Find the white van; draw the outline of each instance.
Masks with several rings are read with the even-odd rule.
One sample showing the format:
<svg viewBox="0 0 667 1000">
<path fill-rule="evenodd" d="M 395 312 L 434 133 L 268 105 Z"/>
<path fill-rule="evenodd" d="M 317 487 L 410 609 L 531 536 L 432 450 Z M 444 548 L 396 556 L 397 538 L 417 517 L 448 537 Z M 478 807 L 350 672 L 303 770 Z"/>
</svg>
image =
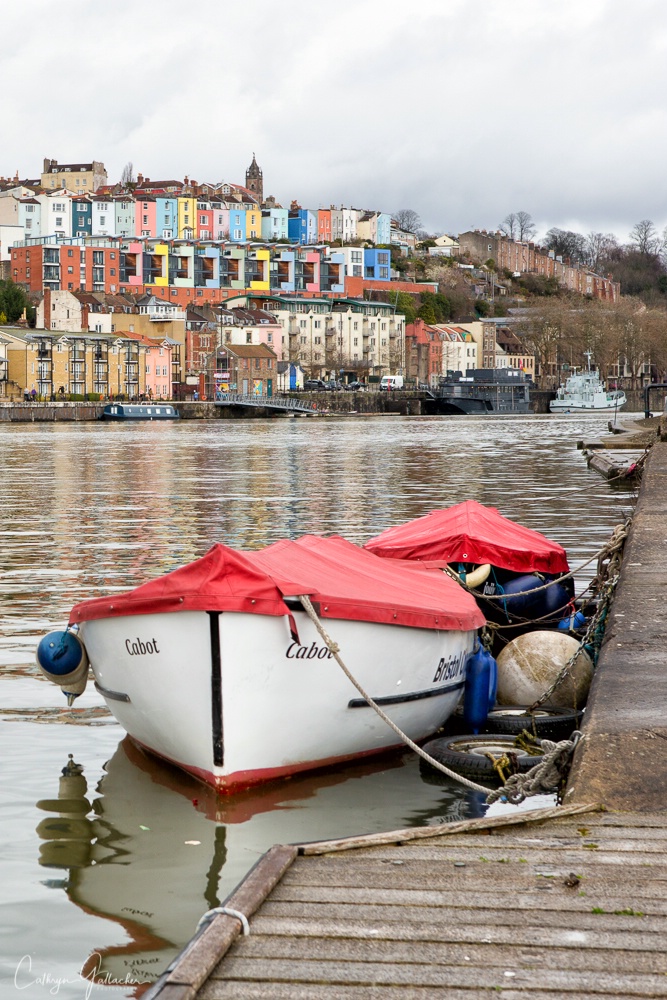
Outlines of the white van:
<svg viewBox="0 0 667 1000">
<path fill-rule="evenodd" d="M 404 384 L 404 378 L 400 375 L 386 375 L 382 377 L 380 385 L 380 390 L 386 391 L 402 389 Z"/>
</svg>

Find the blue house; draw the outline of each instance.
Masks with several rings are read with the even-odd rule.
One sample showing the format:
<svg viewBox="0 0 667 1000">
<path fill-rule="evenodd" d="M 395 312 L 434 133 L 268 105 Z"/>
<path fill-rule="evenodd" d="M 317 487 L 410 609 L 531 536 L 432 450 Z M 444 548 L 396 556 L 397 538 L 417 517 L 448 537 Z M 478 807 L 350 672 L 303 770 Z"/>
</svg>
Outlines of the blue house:
<svg viewBox="0 0 667 1000">
<path fill-rule="evenodd" d="M 229 214 L 229 238 L 231 242 L 245 242 L 246 238 L 246 209 L 230 209 Z"/>
<path fill-rule="evenodd" d="M 299 209 L 297 210 L 290 210 L 288 216 L 288 237 L 290 242 L 297 243 L 304 246 L 307 242 L 308 230 L 308 214 L 307 210 Z"/>
<path fill-rule="evenodd" d="M 157 238 L 170 239 L 178 236 L 178 202 L 176 197 L 159 197 L 155 198 L 156 204 L 156 226 L 155 230 Z"/>
<path fill-rule="evenodd" d="M 86 197 L 74 197 L 71 202 L 72 222 L 71 231 L 73 236 L 85 237 L 92 235 L 92 204 L 90 199 Z"/>
<path fill-rule="evenodd" d="M 385 281 L 390 281 L 391 275 L 391 254 L 389 250 L 381 249 L 364 249 L 364 278 Z"/>
</svg>

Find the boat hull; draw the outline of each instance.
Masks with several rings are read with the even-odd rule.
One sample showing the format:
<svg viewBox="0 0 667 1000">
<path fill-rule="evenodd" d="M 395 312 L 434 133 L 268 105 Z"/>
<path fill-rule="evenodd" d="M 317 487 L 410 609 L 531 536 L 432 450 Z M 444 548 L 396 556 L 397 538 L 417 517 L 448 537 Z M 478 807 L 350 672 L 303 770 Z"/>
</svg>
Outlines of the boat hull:
<svg viewBox="0 0 667 1000">
<path fill-rule="evenodd" d="M 551 413 L 570 413 L 593 412 L 599 412 L 603 413 L 616 411 L 622 407 L 626 401 L 626 396 L 611 401 L 601 402 L 569 402 L 565 400 L 551 400 L 549 405 Z"/>
<path fill-rule="evenodd" d="M 79 631 L 86 646 L 98 688 L 116 719 L 136 742 L 222 791 L 233 791 L 271 779 L 386 750 L 401 742 L 391 728 L 369 707 L 328 650 L 311 621 L 303 612 L 294 612 L 299 640 L 294 640 L 287 617 L 224 612 L 188 611 L 86 621 Z M 326 629 L 339 645 L 343 661 L 371 697 L 413 741 L 431 735 L 452 714 L 463 692 L 467 657 L 474 645 L 475 631 L 443 631 L 355 621 L 327 620 Z"/>
</svg>

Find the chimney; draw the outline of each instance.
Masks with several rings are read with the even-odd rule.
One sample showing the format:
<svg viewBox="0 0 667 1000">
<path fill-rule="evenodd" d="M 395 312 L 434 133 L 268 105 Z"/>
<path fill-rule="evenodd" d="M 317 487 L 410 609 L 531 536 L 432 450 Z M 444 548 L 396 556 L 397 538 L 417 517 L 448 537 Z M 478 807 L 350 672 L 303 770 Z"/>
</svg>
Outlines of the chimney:
<svg viewBox="0 0 667 1000">
<path fill-rule="evenodd" d="M 138 186 L 141 186 L 143 182 L 143 174 L 139 172 L 137 175 L 137 182 Z"/>
</svg>

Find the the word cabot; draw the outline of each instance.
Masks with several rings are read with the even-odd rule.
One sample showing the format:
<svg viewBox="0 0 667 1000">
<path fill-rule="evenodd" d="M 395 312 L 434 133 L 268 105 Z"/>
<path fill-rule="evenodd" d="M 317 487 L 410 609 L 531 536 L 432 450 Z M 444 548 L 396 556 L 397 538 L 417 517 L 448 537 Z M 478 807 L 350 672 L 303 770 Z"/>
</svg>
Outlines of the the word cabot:
<svg viewBox="0 0 667 1000">
<path fill-rule="evenodd" d="M 156 639 L 154 638 L 145 642 L 137 637 L 136 640 L 125 639 L 125 645 L 129 655 L 141 655 L 159 653 Z"/>
<path fill-rule="evenodd" d="M 317 658 L 318 659 L 329 658 L 333 655 L 326 646 L 319 646 L 313 641 L 310 646 L 305 646 L 301 645 L 296 642 L 291 643 L 286 652 L 286 658 L 311 659 Z"/>
</svg>

